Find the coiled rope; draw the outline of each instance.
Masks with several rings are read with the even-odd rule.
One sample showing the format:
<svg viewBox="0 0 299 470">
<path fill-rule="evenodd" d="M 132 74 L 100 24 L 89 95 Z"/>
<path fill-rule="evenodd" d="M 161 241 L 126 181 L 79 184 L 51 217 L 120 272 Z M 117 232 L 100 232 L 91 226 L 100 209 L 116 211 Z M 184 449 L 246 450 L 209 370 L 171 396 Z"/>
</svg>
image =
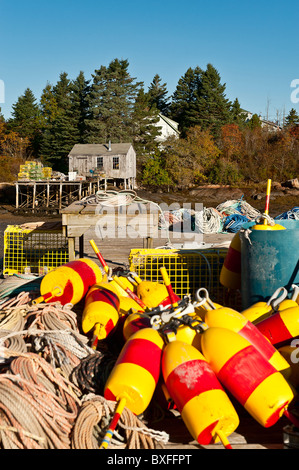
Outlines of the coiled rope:
<svg viewBox="0 0 299 470">
<path fill-rule="evenodd" d="M 299 220 L 299 207 L 293 207 L 292 209 L 281 214 L 275 217 L 275 221 L 276 220 L 290 219 Z"/>
<path fill-rule="evenodd" d="M 203 211 L 199 211 L 195 213 L 195 224 L 200 234 L 201 233 L 217 233 L 222 231 L 222 216 L 217 209 L 211 208 L 204 208 Z"/>
<path fill-rule="evenodd" d="M 243 197 L 239 200 L 230 200 L 223 203 L 219 204 L 216 208 L 222 215 L 227 216 L 234 214 L 238 214 L 243 215 L 247 217 L 251 220 L 252 220 L 261 215 L 260 211 L 254 208 L 248 203 L 244 200 L 243 201 Z"/>
<path fill-rule="evenodd" d="M 91 394 L 86 396 L 75 423 L 72 434 L 72 448 L 77 449 L 98 449 L 105 434 L 105 430 L 109 424 L 115 410 L 116 404 L 114 401 L 107 400 L 103 397 Z M 110 448 L 144 449 L 151 449 L 164 448 L 169 438 L 167 433 L 148 429 L 143 422 L 126 407 L 125 407 L 118 422 L 118 427 L 111 441 Z"/>
<path fill-rule="evenodd" d="M 70 449 L 70 435 L 79 410 L 80 402 L 74 392 L 74 385 L 61 376 L 58 372 L 41 357 L 32 353 L 27 353 L 14 358 L 5 374 L 0 374 L 0 448 L 7 449 Z"/>
<path fill-rule="evenodd" d="M 225 231 L 230 232 L 236 233 L 240 230 L 244 223 L 248 222 L 251 220 L 249 218 L 243 215 L 239 214 L 233 214 L 231 215 L 226 217 L 224 222 L 223 227 Z"/>
<path fill-rule="evenodd" d="M 114 366 L 118 356 L 108 350 L 102 351 L 98 350 L 82 359 L 78 365 L 72 372 L 71 378 L 78 386 L 83 393 L 94 393 L 100 395 L 104 395 L 104 387 L 110 373 Z"/>
</svg>

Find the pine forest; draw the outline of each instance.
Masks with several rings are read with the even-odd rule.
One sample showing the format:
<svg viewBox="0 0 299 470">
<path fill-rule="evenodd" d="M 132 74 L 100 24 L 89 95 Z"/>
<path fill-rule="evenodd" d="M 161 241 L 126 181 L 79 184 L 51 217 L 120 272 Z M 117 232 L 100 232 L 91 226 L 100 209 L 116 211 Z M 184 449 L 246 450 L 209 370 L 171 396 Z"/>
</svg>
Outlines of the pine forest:
<svg viewBox="0 0 299 470">
<path fill-rule="evenodd" d="M 172 96 L 168 93 L 166 84 L 157 73 L 146 90 L 143 83 L 130 75 L 128 60 L 113 59 L 108 66 L 101 66 L 88 79 L 82 70 L 76 78 L 70 78 L 66 72 L 61 73 L 56 84 L 46 83 L 38 102 L 31 89 L 27 88 L 12 107 L 11 117 L 6 121 L 0 112 L 0 182 L 8 182 L 16 180 L 20 164 L 29 159 L 35 159 L 57 171 L 68 174 L 68 154 L 76 143 L 114 143 L 131 142 L 137 154 L 137 183 L 143 187 L 168 186 L 184 189 L 206 183 L 232 185 L 258 183 L 270 178 L 275 182 L 296 178 L 299 172 L 299 117 L 295 109 L 291 109 L 282 125 L 264 126 L 259 116 L 255 113 L 248 118 L 248 112 L 243 109 L 237 97 L 231 101 L 226 95 L 226 88 L 216 68 L 209 63 L 205 69 L 190 67 L 180 78 Z M 157 141 L 160 131 L 157 125 L 160 113 L 179 124 L 179 138 L 168 138 L 161 147 Z"/>
</svg>

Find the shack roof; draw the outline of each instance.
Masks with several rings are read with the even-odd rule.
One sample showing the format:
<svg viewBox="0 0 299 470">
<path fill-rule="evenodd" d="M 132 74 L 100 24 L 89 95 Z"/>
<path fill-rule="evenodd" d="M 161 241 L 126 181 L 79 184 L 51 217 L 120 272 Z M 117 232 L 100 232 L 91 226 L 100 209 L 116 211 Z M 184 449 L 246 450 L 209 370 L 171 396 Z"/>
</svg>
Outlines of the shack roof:
<svg viewBox="0 0 299 470">
<path fill-rule="evenodd" d="M 68 156 L 70 157 L 77 156 L 94 156 L 117 155 L 125 155 L 128 153 L 129 149 L 132 145 L 131 143 L 111 143 L 110 146 L 111 150 L 109 150 L 109 144 L 75 144 Z"/>
</svg>

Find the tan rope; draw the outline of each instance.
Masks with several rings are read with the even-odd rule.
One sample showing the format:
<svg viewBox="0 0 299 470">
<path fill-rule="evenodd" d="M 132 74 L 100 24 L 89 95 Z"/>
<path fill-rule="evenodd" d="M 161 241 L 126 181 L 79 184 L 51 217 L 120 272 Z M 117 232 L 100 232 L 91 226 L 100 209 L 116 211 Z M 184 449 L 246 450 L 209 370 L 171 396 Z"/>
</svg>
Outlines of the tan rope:
<svg viewBox="0 0 299 470">
<path fill-rule="evenodd" d="M 87 395 L 80 410 L 73 429 L 72 436 L 72 448 L 77 449 L 98 449 L 105 434 L 105 429 L 109 424 L 115 410 L 116 403 L 96 395 Z M 149 449 L 164 448 L 164 445 L 168 439 L 167 433 L 161 433 L 148 429 L 145 424 L 125 406 L 118 423 L 118 432 L 115 432 L 114 437 L 111 441 L 110 448 Z"/>
</svg>

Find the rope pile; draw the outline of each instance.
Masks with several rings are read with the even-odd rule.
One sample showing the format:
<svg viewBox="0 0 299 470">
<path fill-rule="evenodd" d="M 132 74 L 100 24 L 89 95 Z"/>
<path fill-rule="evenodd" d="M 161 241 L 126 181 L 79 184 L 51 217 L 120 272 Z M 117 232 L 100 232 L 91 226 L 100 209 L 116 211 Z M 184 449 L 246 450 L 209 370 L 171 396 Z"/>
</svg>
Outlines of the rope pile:
<svg viewBox="0 0 299 470">
<path fill-rule="evenodd" d="M 200 234 L 201 233 L 217 233 L 222 231 L 222 217 L 220 213 L 216 209 L 212 208 L 204 208 L 203 211 L 197 212 L 195 215 L 195 224 Z"/>
<path fill-rule="evenodd" d="M 0 449 L 75 449 L 98 448 L 114 411 L 116 403 L 105 400 L 103 396 L 105 383 L 118 357 L 105 343 L 96 351 L 89 347 L 87 336 L 81 334 L 77 322 L 77 315 L 70 304 L 62 306 L 60 303 L 31 305 L 31 301 L 36 295 L 30 291 L 20 293 L 0 304 Z M 117 447 L 153 449 L 163 447 L 168 438 L 167 434 L 150 429 L 127 408 L 119 424 L 119 430 L 114 437 L 114 443 Z"/>
<path fill-rule="evenodd" d="M 109 424 L 115 410 L 115 402 L 107 400 L 100 396 L 92 396 L 86 396 L 86 400 L 81 408 L 75 423 L 72 435 L 72 448 L 77 449 L 98 449 L 101 442 L 104 436 L 104 431 Z M 111 448 L 144 449 L 152 449 L 163 448 L 168 439 L 168 435 L 164 432 L 157 431 L 148 429 L 146 425 L 127 408 L 125 407 L 118 423 L 120 430 L 114 433 L 114 436 L 111 441 Z"/>
<path fill-rule="evenodd" d="M 275 220 L 290 219 L 299 220 L 299 207 L 293 207 L 292 209 L 281 214 L 275 217 Z"/>
<path fill-rule="evenodd" d="M 35 354 L 27 353 L 13 359 L 6 373 L 0 374 L 0 447 L 7 449 L 69 449 L 71 445 L 70 436 L 74 422 L 77 416 L 80 403 L 73 391 L 73 385 L 67 381 L 50 365 L 42 358 Z"/>
<path fill-rule="evenodd" d="M 181 209 L 170 211 L 165 211 L 163 221 L 160 219 L 159 228 L 164 228 L 177 227 L 187 221 L 188 225 L 181 225 L 182 230 L 186 230 L 187 227 L 193 231 L 205 234 L 211 233 L 234 232 L 239 231 L 242 225 L 247 222 L 255 219 L 262 214 L 245 201 L 244 202 L 243 197 L 239 200 L 233 200 L 227 201 L 219 205 L 215 208 L 211 207 L 197 211 L 186 209 Z"/>
</svg>

